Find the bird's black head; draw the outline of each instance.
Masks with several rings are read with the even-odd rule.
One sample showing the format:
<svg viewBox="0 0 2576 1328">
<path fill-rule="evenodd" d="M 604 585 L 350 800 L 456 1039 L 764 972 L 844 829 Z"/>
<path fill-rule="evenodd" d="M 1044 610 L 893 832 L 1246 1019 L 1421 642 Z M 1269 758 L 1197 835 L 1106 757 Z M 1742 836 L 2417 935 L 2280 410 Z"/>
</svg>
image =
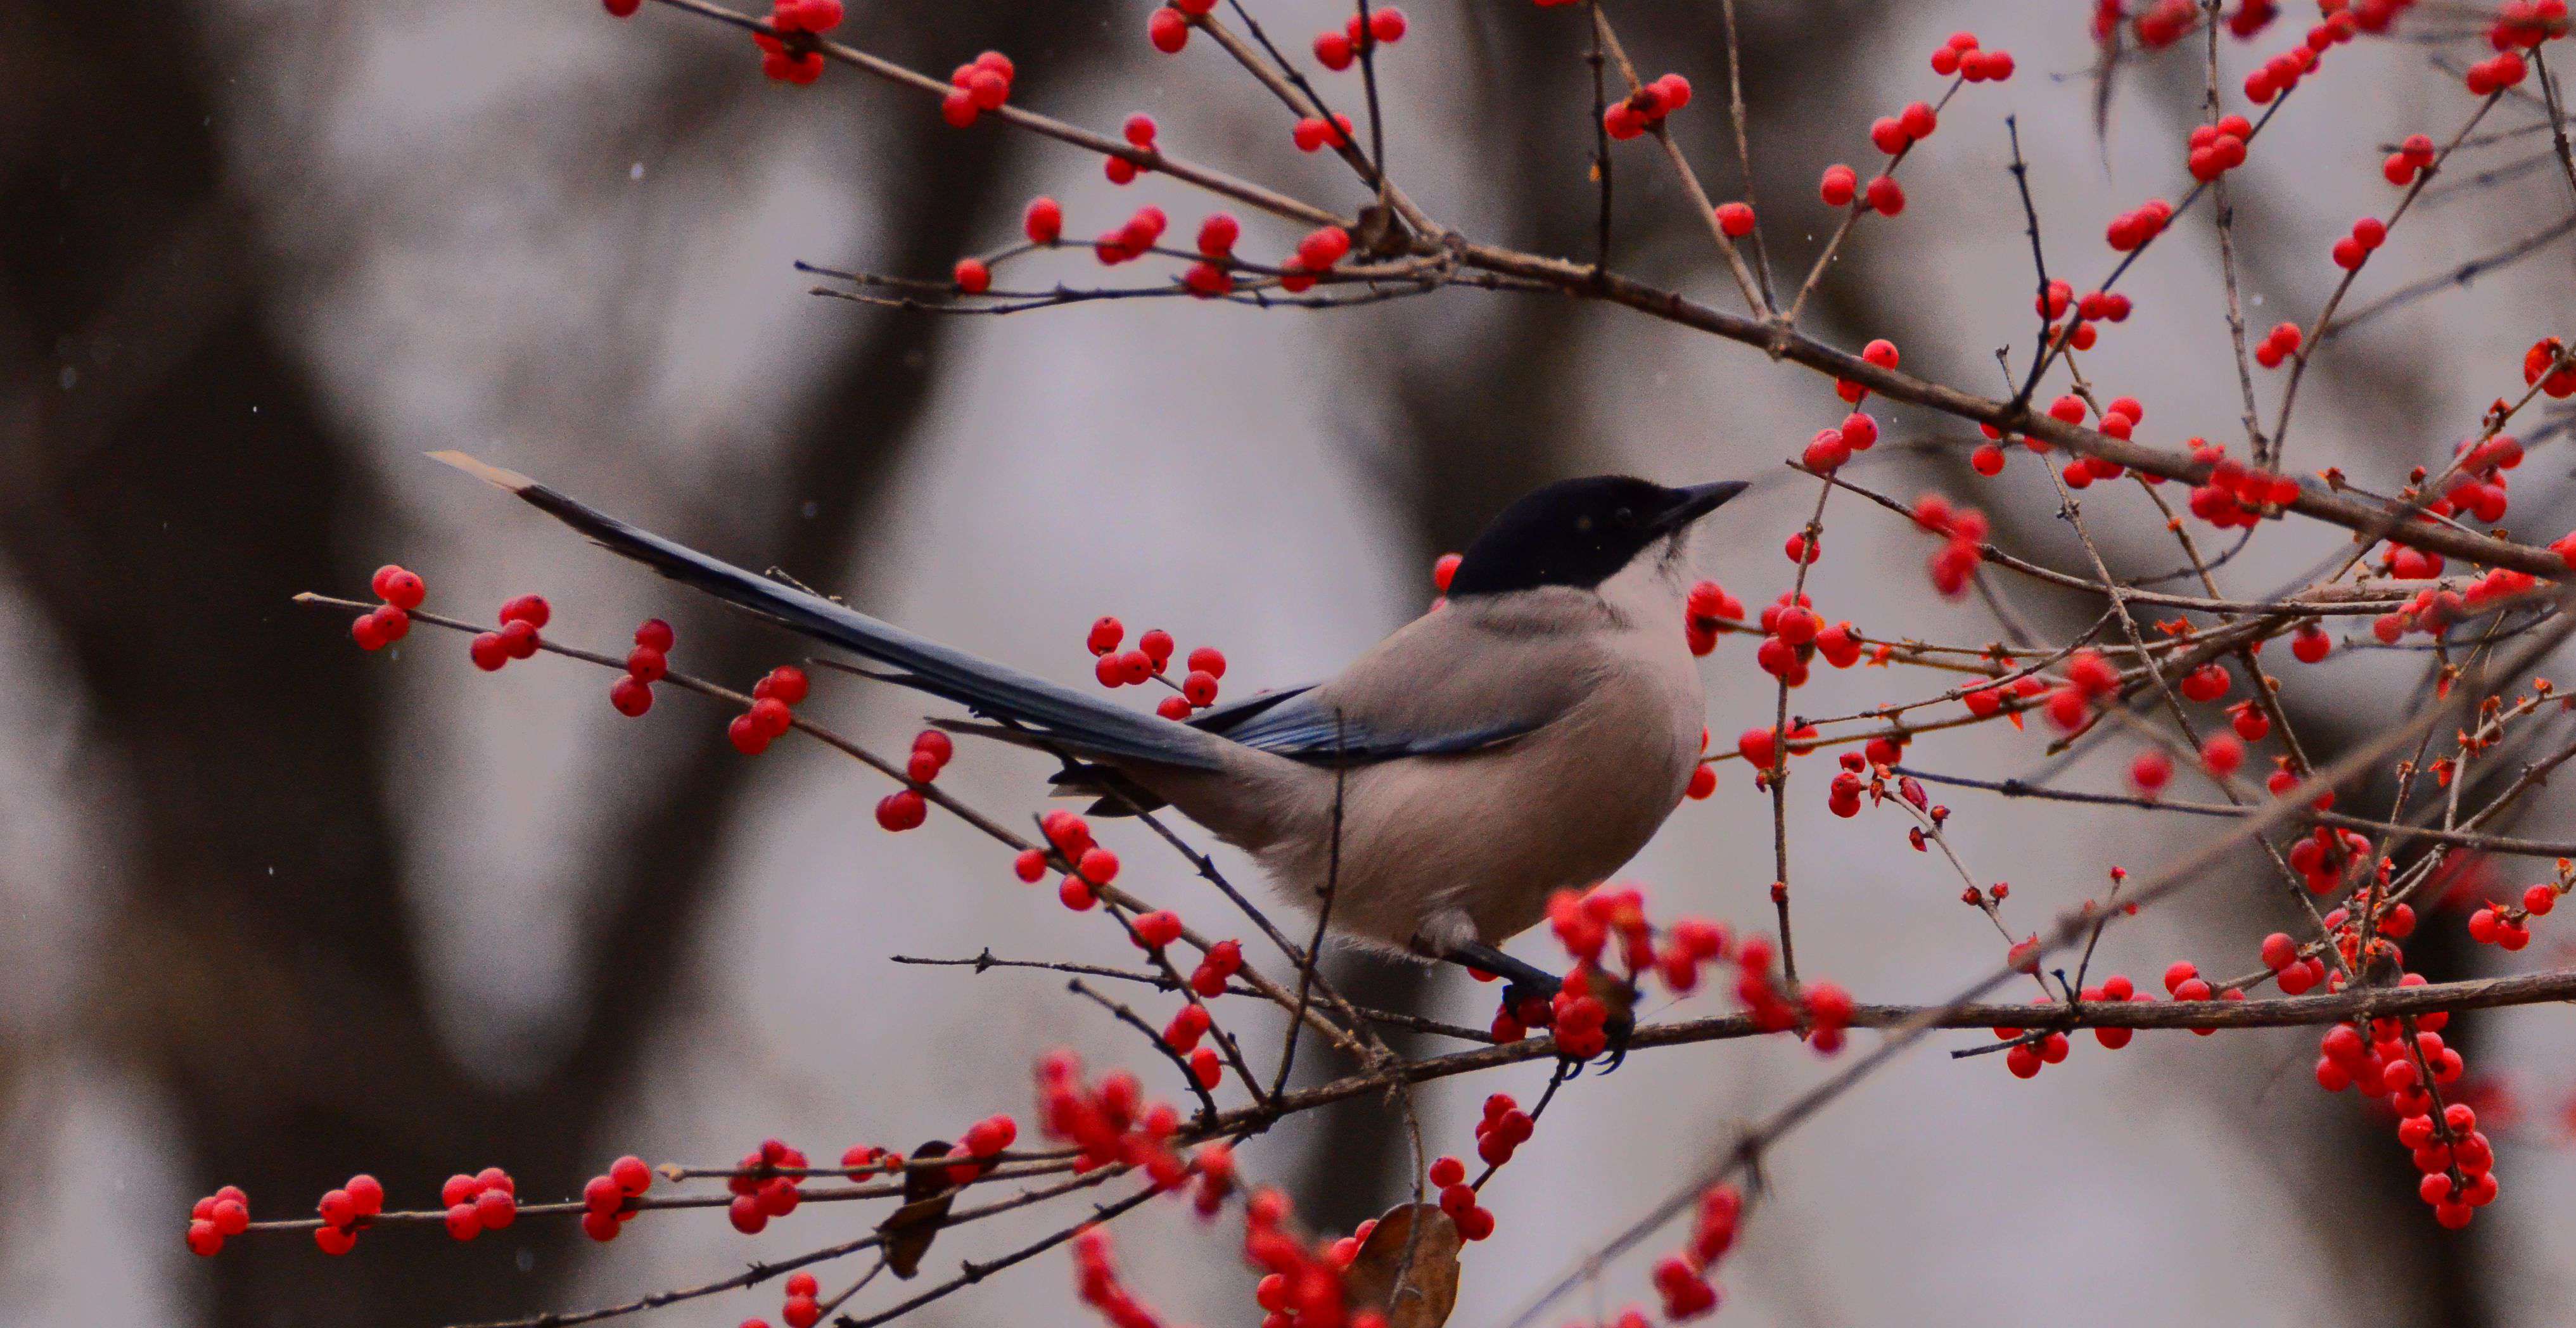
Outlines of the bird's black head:
<svg viewBox="0 0 2576 1328">
<path fill-rule="evenodd" d="M 1642 479 L 1615 475 L 1571 479 L 1549 484 L 1521 498 L 1496 517 L 1467 549 L 1448 589 L 1451 597 L 1490 594 L 1554 585 L 1591 589 L 1622 570 L 1638 555 L 1741 492 L 1746 484 L 1735 481 L 1671 489 Z"/>
</svg>

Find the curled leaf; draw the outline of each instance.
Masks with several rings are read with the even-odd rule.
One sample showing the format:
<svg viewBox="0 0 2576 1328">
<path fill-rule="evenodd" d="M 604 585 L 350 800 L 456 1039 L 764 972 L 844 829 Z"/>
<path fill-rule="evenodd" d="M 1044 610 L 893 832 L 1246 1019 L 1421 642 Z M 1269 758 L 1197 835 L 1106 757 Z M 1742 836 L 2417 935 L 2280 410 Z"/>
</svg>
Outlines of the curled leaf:
<svg viewBox="0 0 2576 1328">
<path fill-rule="evenodd" d="M 1463 1240 L 1453 1219 L 1438 1206 L 1405 1204 L 1394 1207 L 1381 1216 L 1344 1276 L 1346 1302 L 1354 1308 L 1379 1308 L 1387 1314 L 1388 1328 L 1441 1328 L 1456 1304 Z M 1406 1265 L 1408 1243 L 1412 1246 L 1410 1266 Z"/>
<path fill-rule="evenodd" d="M 903 1191 L 906 1202 L 879 1225 L 878 1231 L 885 1237 L 885 1261 L 899 1278 L 912 1279 L 946 1217 L 959 1187 L 951 1182 L 949 1167 L 922 1167 L 906 1171 Z M 943 1157 L 953 1150 L 950 1142 L 933 1139 L 922 1144 L 912 1155 L 915 1159 Z"/>
</svg>

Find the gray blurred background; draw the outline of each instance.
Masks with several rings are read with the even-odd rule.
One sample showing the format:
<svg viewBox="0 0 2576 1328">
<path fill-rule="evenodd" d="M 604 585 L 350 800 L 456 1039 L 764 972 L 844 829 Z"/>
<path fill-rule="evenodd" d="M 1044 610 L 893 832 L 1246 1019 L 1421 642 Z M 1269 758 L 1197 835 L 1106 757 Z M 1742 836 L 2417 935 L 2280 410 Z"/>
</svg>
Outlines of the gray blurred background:
<svg viewBox="0 0 2576 1328">
<path fill-rule="evenodd" d="M 745 761 L 721 740 L 722 716 L 674 692 L 640 725 L 612 714 L 598 673 L 554 660 L 485 677 L 437 631 L 368 657 L 292 592 L 358 593 L 383 560 L 421 570 L 437 608 L 475 617 L 513 592 L 550 595 L 561 638 L 606 647 L 648 613 L 679 625 L 678 666 L 743 683 L 798 645 L 672 593 L 419 455 L 462 446 L 754 566 L 775 565 L 929 634 L 1079 682 L 1082 626 L 1103 612 L 1228 650 L 1232 692 L 1318 676 L 1425 605 L 1428 562 L 1535 481 L 1616 466 L 1672 481 L 1768 473 L 1841 410 L 1822 381 L 1734 346 L 1570 301 L 1465 293 L 1332 315 L 1153 302 L 954 322 L 809 298 L 793 260 L 925 276 L 1014 237 L 1025 198 L 1053 192 L 1083 235 L 1150 199 L 1187 235 L 1206 204 L 1158 179 L 1115 192 L 1083 154 L 1028 138 L 946 129 L 928 106 L 836 68 L 810 90 L 764 83 L 745 38 L 662 9 L 612 23 L 593 0 L 192 0 L 120 5 L 0 6 L 0 1157 L 0 1323 L 431 1324 L 622 1299 L 847 1236 L 875 1215 L 818 1204 L 746 1242 L 712 1214 L 655 1216 L 606 1249 L 540 1221 L 460 1247 L 427 1230 L 377 1232 L 344 1261 L 274 1238 L 195 1261 L 178 1240 L 189 1200 L 229 1181 L 280 1217 L 362 1168 L 417 1206 L 449 1171 L 505 1164 L 528 1196 L 565 1196 L 618 1153 L 716 1164 L 774 1132 L 823 1156 L 858 1140 L 900 1146 L 996 1109 L 1027 1113 L 1029 1059 L 1053 1044 L 1168 1074 L 1047 976 L 896 967 L 892 954 L 1122 958 L 950 817 L 892 838 L 867 821 L 879 782 L 800 743 Z M 2462 1020 L 2472 1066 L 2523 1104 L 2501 1143 L 2504 1199 L 2464 1234 L 2434 1228 L 2385 1124 L 2308 1083 L 2312 1034 L 2149 1035 L 2115 1056 L 2086 1042 L 2036 1083 L 1922 1051 L 1834 1107 L 1777 1153 L 1774 1196 L 1722 1272 L 1731 1324 L 2564 1323 L 2576 1228 L 2560 1119 L 2575 1075 L 2563 1011 Z M 2002 114 L 2018 110 L 2056 267 L 2081 285 L 2109 268 L 2100 226 L 2151 193 L 2179 198 L 2197 57 L 2126 70 L 2095 139 L 2084 5 L 1740 1 L 1762 211 L 1783 278 L 1795 281 L 1829 223 L 1812 190 L 1825 162 L 1869 160 L 1866 121 L 1938 88 L 1921 57 L 1962 24 L 2017 53 L 2019 76 L 1965 92 L 1909 167 L 1906 215 L 1866 226 L 1822 290 L 1815 327 L 1841 343 L 1893 336 L 1910 370 L 1991 391 L 1993 347 L 2030 338 L 2028 256 L 2005 174 Z M 1592 202 L 1579 10 L 1415 0 L 1413 33 L 1384 60 L 1390 162 L 1415 199 L 1475 237 L 1588 255 Z M 1458 1324 L 1491 1323 L 1821 1066 L 1794 1041 L 1664 1050 L 1571 1088 L 1489 1194 L 1502 1230 L 1469 1252 Z M 1144 0 L 852 3 L 847 39 L 934 72 L 992 45 L 1018 59 L 1017 101 L 1096 126 L 1152 110 L 1167 146 L 1347 209 L 1359 200 L 1339 165 L 1294 154 L 1283 122 L 1205 42 L 1164 60 L 1143 41 Z M 2304 389 L 2293 459 L 2388 484 L 2466 431 L 2569 302 L 2562 248 L 2335 344 Z M 2471 103 L 2410 44 L 2338 49 L 2237 175 L 2250 320 L 2309 319 L 2333 282 L 2325 245 L 2388 200 L 2377 143 L 2454 127 Z M 1994 932 L 1884 819 L 1843 823 L 1794 798 L 1802 969 L 1877 1001 L 1929 998 L 1998 958 Z M 2090 358 L 2103 389 L 2144 399 L 2151 441 L 2236 432 L 2213 240 L 2197 215 L 2130 279 L 2140 311 Z M 1956 840 L 2024 929 L 2205 831 L 2134 812 L 2041 809 L 1959 794 Z M 1664 910 L 1766 918 L 1768 805 L 1734 766 L 1631 869 Z M 1929 595 L 1912 531 L 1846 504 L 1811 584 L 1823 611 L 1880 634 L 1983 642 L 1993 620 Z M 1340 1226 L 1377 1211 L 1404 1182 L 1392 1118 L 1375 1103 L 1298 1122 L 1245 1150 L 1246 1168 Z M 1256 1322 L 1234 1240 L 1160 1204 L 1121 1228 L 1135 1286 L 1182 1322 Z M 2392 240 L 2358 295 L 2474 257 L 2566 213 L 2565 183 L 2544 170 L 2435 208 Z M 2145 983 L 2176 956 L 2235 972 L 2288 907 L 2252 875 L 2115 930 L 2103 955 Z M 1681 70 L 1702 96 L 1675 125 L 1718 198 L 1736 196 L 1715 4 L 1620 7 L 1645 71 Z M 1619 153 L 1620 266 L 1731 305 L 1723 270 L 1647 145 Z M 2005 543 L 2078 566 L 2026 458 L 1996 482 L 1887 446 L 1855 472 L 1898 494 L 1940 484 L 1996 510 Z M 2292 671 L 2288 701 L 2326 753 L 2404 705 L 2417 655 Z M 1776 489 L 1713 522 L 1698 561 L 1751 604 L 1778 593 L 1807 498 Z M 922 1313 L 924 1324 L 1083 1322 L 1062 1257 L 1045 1256 Z M 1338 972 L 1371 998 L 1481 1024 L 1491 989 L 1345 958 Z M 827 678 L 814 713 L 891 749 L 920 721 L 915 698 Z M 1535 1064 L 1422 1093 L 1433 1149 L 1464 1152 L 1480 1096 L 1543 1086 Z M 1917 746 L 1922 765 L 1992 775 L 2030 770 L 2042 738 L 1983 732 Z M 1719 739 L 1769 718 L 1769 684 L 1733 644 L 1707 667 Z M 1025 812 L 1040 765 L 969 748 L 947 779 L 983 807 Z M 1138 889 L 1220 927 L 1219 901 L 1167 855 L 1116 831 Z M 2331 532 L 2288 529 L 2231 568 L 2229 589 L 2257 594 L 2337 545 Z M 2172 561 L 2136 496 L 2106 492 L 2088 508 L 2133 571 Z M 1914 678 L 1822 670 L 1798 708 L 1819 715 L 1918 693 Z M 2549 539 L 2571 524 L 2545 449 L 2517 487 L 2516 530 Z M 948 1237 L 935 1270 L 1044 1231 L 1036 1217 Z M 2454 919 L 2431 924 L 2414 958 L 2438 978 L 2473 971 Z M 1294 51 L 1342 10 L 1266 0 L 1257 11 Z M 778 1306 L 762 1289 L 659 1316 L 723 1325 Z M 1647 1298 L 1642 1257 L 1556 1321 Z M 2063 633 L 2096 609 L 2012 587 L 2027 613 Z M 2228 57 L 2230 75 L 2291 41 L 2302 11 Z M 1898 409 L 1881 420 L 1900 443 L 1960 432 Z M 2071 778 L 2111 788 L 2127 754 L 2108 749 Z M 1030 265 L 1037 281 L 1097 272 L 1071 254 Z M 1248 254 L 1295 237 L 1248 217 Z M 2521 828 L 2567 832 L 2563 795 Z M 2521 965 L 2565 961 L 2548 927 Z"/>
</svg>

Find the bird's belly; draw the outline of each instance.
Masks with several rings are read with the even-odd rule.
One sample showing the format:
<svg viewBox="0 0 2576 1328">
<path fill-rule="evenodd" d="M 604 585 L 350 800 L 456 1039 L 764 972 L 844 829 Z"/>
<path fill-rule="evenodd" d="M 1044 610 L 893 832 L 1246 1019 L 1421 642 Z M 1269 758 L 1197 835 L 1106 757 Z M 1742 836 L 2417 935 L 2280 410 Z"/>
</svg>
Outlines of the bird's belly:
<svg viewBox="0 0 2576 1328">
<path fill-rule="evenodd" d="M 1452 910 L 1471 919 L 1478 939 L 1497 944 L 1539 922 L 1552 892 L 1591 885 L 1618 870 L 1648 842 L 1680 801 L 1698 754 L 1699 708 L 1695 675 L 1684 696 L 1661 686 L 1609 686 L 1544 730 L 1498 749 L 1454 756 L 1413 758 L 1348 773 L 1338 867 L 1334 865 L 1330 835 L 1277 845 L 1262 858 L 1296 903 L 1310 908 L 1328 878 L 1334 882 L 1333 929 L 1390 947 L 1408 948 L 1436 914 Z"/>
</svg>

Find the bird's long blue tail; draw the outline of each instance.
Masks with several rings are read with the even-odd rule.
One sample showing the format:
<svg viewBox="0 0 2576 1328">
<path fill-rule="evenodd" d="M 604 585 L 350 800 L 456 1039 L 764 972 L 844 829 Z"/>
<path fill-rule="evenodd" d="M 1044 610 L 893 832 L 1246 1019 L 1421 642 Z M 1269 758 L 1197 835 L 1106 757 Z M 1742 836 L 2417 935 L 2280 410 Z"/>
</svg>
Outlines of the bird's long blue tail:
<svg viewBox="0 0 2576 1328">
<path fill-rule="evenodd" d="M 1223 739 L 1160 717 L 1137 713 L 1002 665 L 941 645 L 821 597 L 757 575 L 607 515 L 522 475 L 496 468 L 458 451 L 432 453 L 433 457 L 509 491 L 614 552 L 643 563 L 666 576 L 770 618 L 795 631 L 901 671 L 894 680 L 967 707 L 987 717 L 1020 726 L 1085 756 L 1132 758 L 1188 768 L 1215 769 Z"/>
</svg>

